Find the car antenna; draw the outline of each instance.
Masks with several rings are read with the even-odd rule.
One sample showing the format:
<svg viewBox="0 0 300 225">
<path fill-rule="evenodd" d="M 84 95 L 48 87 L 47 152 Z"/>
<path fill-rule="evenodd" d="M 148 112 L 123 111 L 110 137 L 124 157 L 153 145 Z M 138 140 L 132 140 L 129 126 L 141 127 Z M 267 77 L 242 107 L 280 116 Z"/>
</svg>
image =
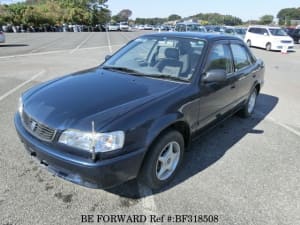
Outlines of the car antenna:
<svg viewBox="0 0 300 225">
<path fill-rule="evenodd" d="M 92 136 L 93 140 L 92 147 L 92 160 L 95 160 L 96 159 L 95 148 L 95 138 L 96 140 L 95 128 L 94 121 L 92 121 Z"/>
</svg>

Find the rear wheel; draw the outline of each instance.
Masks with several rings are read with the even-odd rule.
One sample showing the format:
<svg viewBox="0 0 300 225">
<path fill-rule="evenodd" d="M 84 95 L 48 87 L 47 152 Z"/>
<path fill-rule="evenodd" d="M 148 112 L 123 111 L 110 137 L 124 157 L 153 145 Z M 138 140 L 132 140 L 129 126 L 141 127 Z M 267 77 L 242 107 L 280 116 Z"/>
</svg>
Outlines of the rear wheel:
<svg viewBox="0 0 300 225">
<path fill-rule="evenodd" d="M 255 106 L 258 93 L 257 89 L 255 88 L 254 88 L 251 93 L 244 107 L 241 109 L 240 114 L 241 116 L 245 118 L 250 117 L 254 110 Z"/>
<path fill-rule="evenodd" d="M 149 187 L 153 189 L 159 189 L 167 185 L 174 177 L 181 163 L 184 150 L 184 140 L 181 134 L 177 131 L 171 130 L 158 138 L 149 150 L 149 153 L 146 157 L 145 162 L 140 173 L 139 178 L 140 181 Z"/>
<path fill-rule="evenodd" d="M 271 47 L 271 43 L 267 43 L 266 46 L 266 50 L 269 51 L 270 51 L 272 46 Z"/>
</svg>

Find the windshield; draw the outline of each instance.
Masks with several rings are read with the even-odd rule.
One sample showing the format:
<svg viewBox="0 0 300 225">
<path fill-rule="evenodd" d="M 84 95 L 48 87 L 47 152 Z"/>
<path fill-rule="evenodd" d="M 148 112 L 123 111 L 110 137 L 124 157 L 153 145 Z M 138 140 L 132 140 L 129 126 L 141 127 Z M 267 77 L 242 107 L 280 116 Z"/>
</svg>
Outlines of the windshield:
<svg viewBox="0 0 300 225">
<path fill-rule="evenodd" d="M 231 34 L 235 34 L 235 33 L 234 29 L 228 28 L 226 28 L 225 31 L 225 33 Z"/>
<path fill-rule="evenodd" d="M 269 30 L 272 35 L 275 36 L 288 36 L 286 32 L 282 29 L 278 29 L 270 28 Z"/>
<path fill-rule="evenodd" d="M 115 54 L 102 64 L 103 69 L 116 71 L 137 76 L 146 76 L 160 79 L 184 81 L 190 81 L 202 54 L 205 43 L 203 40 L 196 39 L 176 38 L 174 37 L 150 36 L 148 37 L 144 37 L 138 38 L 131 42 Z"/>
<path fill-rule="evenodd" d="M 241 35 L 245 35 L 246 34 L 246 30 L 241 28 L 236 28 L 235 30 L 237 34 Z"/>
</svg>

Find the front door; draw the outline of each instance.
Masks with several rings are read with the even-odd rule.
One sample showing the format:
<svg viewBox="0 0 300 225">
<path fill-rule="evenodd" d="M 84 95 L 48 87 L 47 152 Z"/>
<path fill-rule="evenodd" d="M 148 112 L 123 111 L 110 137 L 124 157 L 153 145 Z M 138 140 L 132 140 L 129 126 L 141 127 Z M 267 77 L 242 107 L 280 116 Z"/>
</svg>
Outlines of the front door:
<svg viewBox="0 0 300 225">
<path fill-rule="evenodd" d="M 228 41 L 215 42 L 208 54 L 207 60 L 203 76 L 205 76 L 205 73 L 211 70 L 225 70 L 227 75 L 226 81 L 207 83 L 201 82 L 200 92 L 201 95 L 199 103 L 199 128 L 204 126 L 221 116 L 231 108 L 233 104 L 237 97 L 235 85 L 238 77 L 232 76 L 234 74 L 234 70 L 232 58 L 232 57 Z"/>
</svg>

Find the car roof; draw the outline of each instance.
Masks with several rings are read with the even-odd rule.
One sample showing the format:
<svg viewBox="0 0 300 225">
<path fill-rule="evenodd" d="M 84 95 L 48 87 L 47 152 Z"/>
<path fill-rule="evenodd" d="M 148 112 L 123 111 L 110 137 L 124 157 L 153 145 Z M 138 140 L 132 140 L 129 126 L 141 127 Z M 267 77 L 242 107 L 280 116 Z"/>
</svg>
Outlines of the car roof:
<svg viewBox="0 0 300 225">
<path fill-rule="evenodd" d="M 282 29 L 282 28 L 277 26 L 273 26 L 259 25 L 250 25 L 249 28 L 265 28 L 270 29 L 268 28 L 275 29 Z"/>
<path fill-rule="evenodd" d="M 155 33 L 143 35 L 143 36 L 148 37 L 148 36 L 167 37 L 171 37 L 186 38 L 190 38 L 195 39 L 195 38 L 199 39 L 203 39 L 208 41 L 225 40 L 236 40 L 241 41 L 241 39 L 233 36 L 213 33 L 199 32 L 163 32 L 159 33 Z"/>
</svg>

